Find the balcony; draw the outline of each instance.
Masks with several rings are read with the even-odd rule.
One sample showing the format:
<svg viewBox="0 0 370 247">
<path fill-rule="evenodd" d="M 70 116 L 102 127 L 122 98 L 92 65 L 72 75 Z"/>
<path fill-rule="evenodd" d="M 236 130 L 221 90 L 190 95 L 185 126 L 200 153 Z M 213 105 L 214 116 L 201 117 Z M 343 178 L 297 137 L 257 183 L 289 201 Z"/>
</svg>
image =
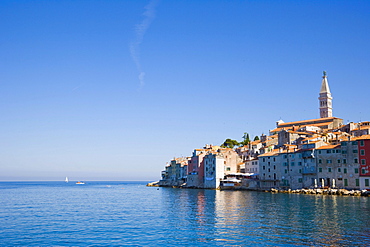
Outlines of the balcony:
<svg viewBox="0 0 370 247">
<path fill-rule="evenodd" d="M 313 175 L 317 173 L 317 171 L 316 167 L 312 166 L 307 166 L 309 167 L 303 167 L 302 174 L 305 175 Z"/>
</svg>

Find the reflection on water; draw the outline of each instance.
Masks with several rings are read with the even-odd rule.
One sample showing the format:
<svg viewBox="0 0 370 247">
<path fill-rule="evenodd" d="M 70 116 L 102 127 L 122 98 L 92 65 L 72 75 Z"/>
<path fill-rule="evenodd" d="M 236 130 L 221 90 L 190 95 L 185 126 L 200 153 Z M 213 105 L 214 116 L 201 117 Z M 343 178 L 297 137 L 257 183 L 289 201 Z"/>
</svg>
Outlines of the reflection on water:
<svg viewBox="0 0 370 247">
<path fill-rule="evenodd" d="M 70 184 L 52 182 L 38 183 L 0 183 L 1 202 L 0 207 L 0 219 L 4 220 L 0 227 L 1 246 L 113 246 L 258 246 L 369 246 L 370 238 L 370 197 L 363 197 L 287 194 L 274 194 L 261 192 L 239 191 L 226 191 L 145 187 L 144 183 L 113 183 L 107 184 L 102 182 L 88 183 L 83 187 Z"/>
<path fill-rule="evenodd" d="M 273 194 L 260 192 L 238 191 L 191 190 L 179 189 L 175 192 L 170 190 L 166 191 L 171 195 L 172 213 L 177 222 L 190 231 L 192 241 L 225 245 L 278 245 L 304 245 L 311 246 L 324 245 L 331 246 L 346 245 L 365 246 L 370 240 L 369 234 L 370 220 L 369 210 L 370 206 L 369 198 L 361 197 L 349 197 L 314 195 L 280 194 Z"/>
</svg>

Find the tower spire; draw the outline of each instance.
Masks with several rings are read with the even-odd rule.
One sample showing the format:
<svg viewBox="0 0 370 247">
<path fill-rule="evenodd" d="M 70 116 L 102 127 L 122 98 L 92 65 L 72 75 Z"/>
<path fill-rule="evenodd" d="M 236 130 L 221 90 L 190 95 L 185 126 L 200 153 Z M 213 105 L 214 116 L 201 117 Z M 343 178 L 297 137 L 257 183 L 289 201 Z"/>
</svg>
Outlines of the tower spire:
<svg viewBox="0 0 370 247">
<path fill-rule="evenodd" d="M 319 95 L 319 101 L 320 107 L 319 105 L 320 113 L 320 118 L 332 117 L 332 98 L 329 86 L 328 84 L 326 71 L 323 71 L 323 78 Z"/>
</svg>

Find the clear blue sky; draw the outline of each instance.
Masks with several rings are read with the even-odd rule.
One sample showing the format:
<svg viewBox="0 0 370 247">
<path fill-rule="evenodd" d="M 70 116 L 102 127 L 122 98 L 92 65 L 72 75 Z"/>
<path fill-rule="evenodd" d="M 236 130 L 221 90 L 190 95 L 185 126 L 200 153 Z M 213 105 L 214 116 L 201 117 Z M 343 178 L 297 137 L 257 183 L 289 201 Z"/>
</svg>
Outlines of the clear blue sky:
<svg viewBox="0 0 370 247">
<path fill-rule="evenodd" d="M 0 6 L 0 180 L 63 180 L 66 175 L 72 180 L 157 180 L 166 163 L 176 156 L 190 156 L 193 149 L 208 144 L 220 145 L 226 138 L 241 140 L 245 131 L 253 137 L 274 129 L 276 120 L 290 121 L 319 118 L 318 99 L 323 70 L 327 71 L 329 84 L 333 95 L 334 115 L 348 121 L 370 120 L 369 96 L 370 88 L 370 1 L 197 1 L 193 0 L 131 1 L 90 0 L 80 1 L 12 1 L 2 0 Z"/>
</svg>

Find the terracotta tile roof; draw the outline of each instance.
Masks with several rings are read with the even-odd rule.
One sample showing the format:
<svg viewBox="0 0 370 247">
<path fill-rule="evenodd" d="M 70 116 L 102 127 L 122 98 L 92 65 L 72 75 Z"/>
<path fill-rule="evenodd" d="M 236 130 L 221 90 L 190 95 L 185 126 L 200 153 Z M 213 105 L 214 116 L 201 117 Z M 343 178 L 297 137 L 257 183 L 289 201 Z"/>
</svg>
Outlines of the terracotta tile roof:
<svg viewBox="0 0 370 247">
<path fill-rule="evenodd" d="M 352 138 L 350 139 L 352 140 L 366 140 L 370 139 L 370 135 L 363 135 L 358 137 Z"/>
<path fill-rule="evenodd" d="M 302 140 L 303 141 L 312 140 L 316 139 L 320 139 L 320 137 L 316 136 L 312 137 L 308 137 Z"/>
<path fill-rule="evenodd" d="M 262 142 L 260 141 L 262 140 L 256 140 L 258 141 L 254 141 L 250 142 L 251 145 L 255 145 Z"/>
<path fill-rule="evenodd" d="M 339 118 L 333 117 L 329 117 L 327 118 L 323 118 L 315 119 L 305 120 L 289 122 L 279 124 L 278 127 L 283 127 L 289 125 L 297 125 L 301 124 L 306 123 L 317 121 L 322 121 L 329 122 L 334 120 L 335 119 L 341 119 Z M 312 124 L 304 124 L 307 125 L 314 125 Z"/>
<path fill-rule="evenodd" d="M 362 126 L 361 126 L 358 128 L 353 129 L 352 131 L 360 130 L 365 129 L 370 129 L 370 126 L 366 125 Z"/>
<path fill-rule="evenodd" d="M 314 126 L 318 127 L 321 126 L 325 126 L 329 124 L 329 122 L 325 122 L 323 123 L 309 124 L 309 126 Z"/>
<path fill-rule="evenodd" d="M 271 132 L 278 132 L 282 130 L 284 128 L 282 127 L 280 128 L 276 128 L 272 130 L 269 131 Z"/>
<path fill-rule="evenodd" d="M 258 156 L 259 157 L 275 156 L 279 155 L 278 154 L 277 152 L 267 152 L 269 153 L 265 153 Z"/>
<path fill-rule="evenodd" d="M 322 146 L 316 149 L 334 149 L 340 147 L 340 145 L 325 145 L 327 146 Z"/>
</svg>

